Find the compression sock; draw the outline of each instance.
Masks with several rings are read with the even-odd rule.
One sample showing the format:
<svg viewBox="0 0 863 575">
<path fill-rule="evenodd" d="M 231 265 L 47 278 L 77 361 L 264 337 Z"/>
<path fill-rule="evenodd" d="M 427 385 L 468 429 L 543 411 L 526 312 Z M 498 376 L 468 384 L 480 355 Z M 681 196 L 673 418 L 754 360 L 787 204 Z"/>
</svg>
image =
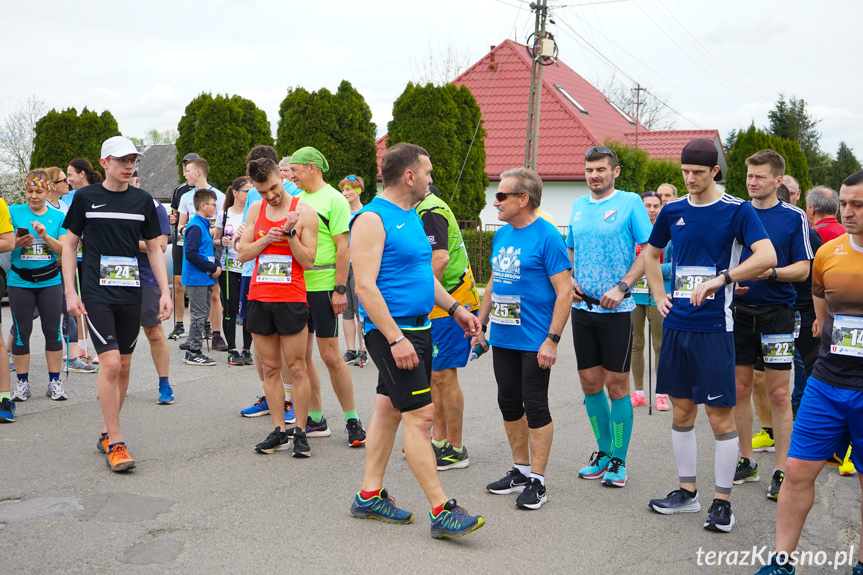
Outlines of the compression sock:
<svg viewBox="0 0 863 575">
<path fill-rule="evenodd" d="M 737 430 L 724 434 L 715 436 L 715 468 L 716 490 L 716 494 L 730 494 L 733 483 L 734 476 L 738 459 L 739 440 Z"/>
<path fill-rule="evenodd" d="M 167 376 L 163 377 L 159 377 L 159 386 L 169 385 L 169 377 Z"/>
<path fill-rule="evenodd" d="M 323 418 L 323 410 L 310 410 L 308 414 L 309 418 L 311 419 L 313 423 L 320 423 Z"/>
<path fill-rule="evenodd" d="M 673 450 L 680 483 L 696 483 L 697 444 L 695 431 L 693 426 L 684 427 L 673 425 L 671 433 Z"/>
<path fill-rule="evenodd" d="M 612 449 L 611 414 L 608 400 L 604 390 L 598 393 L 589 395 L 585 394 L 585 405 L 592 429 L 598 445 L 598 451 L 601 451 L 610 456 Z"/>
<path fill-rule="evenodd" d="M 49 372 L 49 381 L 56 381 L 60 380 L 60 372 Z"/>
<path fill-rule="evenodd" d="M 625 462 L 631 437 L 633 425 L 633 410 L 630 396 L 626 395 L 625 397 L 611 400 L 610 414 L 613 434 L 613 439 L 612 450 L 610 455 Z"/>
<path fill-rule="evenodd" d="M 352 419 L 359 421 L 359 419 L 356 410 L 352 410 L 348 411 L 344 411 L 344 416 L 346 424 L 350 419 Z"/>
</svg>

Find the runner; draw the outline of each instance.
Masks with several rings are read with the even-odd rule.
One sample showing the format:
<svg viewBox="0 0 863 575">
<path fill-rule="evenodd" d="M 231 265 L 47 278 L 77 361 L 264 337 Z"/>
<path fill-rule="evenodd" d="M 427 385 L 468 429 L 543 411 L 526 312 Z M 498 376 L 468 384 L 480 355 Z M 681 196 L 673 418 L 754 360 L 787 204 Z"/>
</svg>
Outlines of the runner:
<svg viewBox="0 0 863 575">
<path fill-rule="evenodd" d="M 863 170 L 846 177 L 839 192 L 842 219 L 846 234 L 825 243 L 815 256 L 812 277 L 812 293 L 817 317 L 812 334 L 822 339 L 819 354 L 813 373 L 808 382 L 795 424 L 788 455 L 786 475 L 778 502 L 776 526 L 776 555 L 769 565 L 764 566 L 758 573 L 780 575 L 796 573 L 793 564 L 782 565 L 796 549 L 807 516 L 814 502 L 816 479 L 827 460 L 835 453 L 845 453 L 849 442 L 853 447 L 850 458 L 859 470 L 863 462 L 859 454 L 863 452 L 863 351 L 863 339 L 860 335 L 863 324 L 863 292 L 859 289 L 863 281 Z M 857 565 L 852 570 L 853 575 L 863 574 L 863 548 L 860 548 Z"/>
<path fill-rule="evenodd" d="M 25 178 L 25 204 L 14 205 L 9 208 L 12 226 L 17 230 L 8 279 L 9 304 L 13 321 L 13 343 L 11 349 L 16 370 L 17 384 L 11 399 L 24 402 L 31 396 L 29 380 L 30 354 L 30 337 L 33 327 L 34 311 L 38 310 L 45 340 L 45 353 L 48 370 L 48 383 L 46 395 L 55 401 L 69 399 L 60 378 L 63 348 L 60 326 L 63 302 L 60 271 L 57 255 L 61 253 L 65 234 L 62 212 L 46 204 L 53 181 L 45 170 L 37 169 L 29 172 Z"/>
<path fill-rule="evenodd" d="M 432 355 L 429 314 L 434 304 L 449 311 L 469 337 L 481 333 L 479 321 L 447 293 L 431 272 L 432 250 L 419 217 L 411 207 L 425 196 L 431 180 L 432 165 L 427 151 L 413 144 L 401 143 L 388 148 L 381 161 L 381 171 L 385 188 L 352 221 L 352 241 L 357 289 L 368 350 L 379 372 L 374 411 L 367 443 L 365 471 L 361 491 L 355 495 L 350 511 L 353 517 L 379 520 L 387 523 L 406 524 L 412 522 L 413 514 L 395 506 L 394 501 L 382 487 L 384 475 L 399 425 L 403 423 L 404 453 L 409 465 L 430 503 L 431 535 L 436 538 L 463 536 L 482 527 L 485 522 L 481 516 L 471 516 L 443 491 L 435 467 L 434 454 L 428 440 L 434 411 L 430 390 Z"/>
<path fill-rule="evenodd" d="M 0 336 L 0 423 L 12 423 L 16 420 L 15 405 L 11 398 L 9 359 L 5 344 Z M 6 201 L 0 196 L 0 253 L 10 252 L 15 246 L 15 235 Z"/>
<path fill-rule="evenodd" d="M 303 422 L 308 413 L 309 387 L 305 364 L 308 315 L 305 290 L 305 270 L 314 264 L 317 239 L 317 215 L 312 207 L 285 192 L 277 165 L 271 159 L 259 159 L 248 163 L 248 175 L 264 201 L 254 203 L 248 213 L 252 233 L 244 234 L 238 249 L 240 262 L 256 261 L 249 292 L 248 328 L 252 332 L 260 364 L 264 370 L 266 403 L 278 406 L 285 404 L 285 393 L 281 377 L 282 359 L 287 364 L 292 382 L 296 413 Z M 286 429 L 285 417 L 280 410 L 272 410 L 271 415 L 275 428 L 264 441 L 256 445 L 255 450 L 260 453 L 271 453 L 285 446 L 293 437 L 293 457 L 309 457 L 311 452 L 304 429 L 298 426 L 290 432 Z"/>
<path fill-rule="evenodd" d="M 159 315 L 159 304 L 161 297 L 160 288 L 151 268 L 147 250 L 147 245 L 142 236 L 139 240 L 139 251 L 137 255 L 141 287 L 142 300 L 141 307 L 141 325 L 150 345 L 151 356 L 157 373 L 159 388 L 159 395 L 156 404 L 165 405 L 174 403 L 174 394 L 169 379 L 169 372 L 170 354 L 166 338 Z M 153 203 L 157 212 L 161 234 L 158 238 L 160 251 L 164 254 L 167 248 L 168 239 L 171 232 L 167 212 L 163 205 L 154 199 Z"/>
<path fill-rule="evenodd" d="M 632 246 L 645 244 L 650 234 L 651 226 L 647 211 L 638 195 L 616 190 L 614 184 L 620 172 L 616 153 L 610 148 L 599 146 L 588 149 L 585 156 L 585 172 L 591 193 L 574 200 L 566 243 L 573 266 L 572 331 L 581 387 L 585 395 L 585 407 L 598 445 L 588 464 L 579 471 L 579 477 L 586 479 L 602 479 L 602 485 L 623 488 L 627 480 L 626 459 L 633 426 L 633 410 L 630 394 L 630 367 L 633 330 L 631 312 L 636 308 L 628 290 L 644 275 L 643 256 L 636 257 Z"/>
<path fill-rule="evenodd" d="M 836 217 L 839 211 L 840 203 L 838 194 L 830 188 L 825 186 L 817 186 L 809 191 L 806 196 L 806 211 L 810 224 L 819 234 L 825 242 L 844 235 L 846 229 L 838 221 Z"/>
<path fill-rule="evenodd" d="M 347 348 L 343 358 L 346 363 L 362 367 L 366 365 L 369 360 L 362 335 L 362 326 L 359 311 L 359 303 L 356 293 L 352 267 L 349 267 L 346 289 L 347 303 L 345 309 L 342 313 L 342 323 Z M 364 191 L 364 183 L 361 177 L 354 175 L 348 175 L 339 184 L 340 190 L 350 206 L 350 214 L 352 219 L 362 208 L 361 195 Z"/>
<path fill-rule="evenodd" d="M 242 272 L 243 265 L 238 258 L 236 248 L 231 240 L 242 223 L 247 196 L 252 184 L 248 177 L 244 176 L 234 180 L 227 193 L 223 212 L 216 218 L 216 232 L 214 240 L 224 249 L 222 266 L 224 271 L 219 277 L 220 290 L 223 312 L 222 326 L 226 343 L 228 347 L 228 365 L 239 366 L 245 365 L 243 355 L 250 356 L 252 337 L 245 323 L 241 325 L 243 341 L 242 354 L 236 348 L 236 326 L 239 307 Z"/>
<path fill-rule="evenodd" d="M 703 528 L 728 533 L 736 522 L 731 508 L 730 497 L 738 451 L 738 436 L 733 417 L 735 398 L 733 322 L 730 309 L 733 283 L 756 277 L 776 264 L 776 256 L 765 230 L 751 205 L 718 189 L 713 181 L 721 178 L 716 147 L 711 140 L 696 138 L 686 145 L 681 154 L 682 172 L 689 194 L 681 199 L 670 202 L 661 210 L 644 253 L 648 281 L 653 288 L 657 306 L 664 318 L 662 349 L 658 367 L 657 392 L 668 394 L 673 407 L 672 443 L 681 487 L 663 498 L 650 500 L 649 507 L 660 514 L 693 513 L 701 511 L 696 482 L 696 438 L 694 426 L 699 404 L 704 404 L 715 438 L 715 496 Z M 675 246 L 672 265 L 673 293 L 665 293 L 660 264 L 662 250 L 671 240 Z M 746 245 L 754 254 L 738 266 L 741 251 Z"/>
<path fill-rule="evenodd" d="M 769 236 L 779 263 L 751 281 L 738 281 L 733 303 L 737 404 L 734 414 L 737 429 L 746 439 L 752 435 L 753 417 L 752 406 L 753 368 L 759 356 L 763 358 L 767 393 L 772 409 L 772 425 L 775 444 L 775 467 L 768 492 L 768 499 L 776 500 L 783 480 L 792 424 L 792 415 L 789 385 L 794 349 L 794 303 L 797 295 L 790 282 L 805 280 L 809 274 L 810 262 L 814 255 L 809 239 L 809 228 L 804 211 L 777 199 L 777 189 L 781 183 L 785 168 L 785 160 L 773 150 L 761 150 L 746 159 L 747 171 L 747 186 L 752 205 Z M 758 481 L 761 475 L 754 460 L 751 442 L 745 441 L 740 444 L 740 456 L 734 478 L 734 484 Z M 745 263 L 751 252 L 744 248 L 740 260 Z"/>
<path fill-rule="evenodd" d="M 106 456 L 111 470 L 119 472 L 134 468 L 135 464 L 128 452 L 120 428 L 119 417 L 128 387 L 131 359 L 140 329 L 141 293 L 137 262 L 138 238 L 143 235 L 152 269 L 161 291 L 159 319 L 167 319 L 173 310 L 167 283 L 165 266 L 158 239 L 161 232 L 152 196 L 142 190 L 128 185 L 140 153 L 131 141 L 116 135 L 102 144 L 100 165 L 105 169 L 106 182 L 80 189 L 70 208 L 64 223 L 67 233 L 63 249 L 63 276 L 68 311 L 76 316 L 84 315 L 91 329 L 94 347 L 101 357 L 98 381 L 98 395 L 104 423 L 97 446 Z M 81 297 L 74 290 L 75 255 L 79 239 L 85 233 L 87 238 L 84 245 Z"/>
<path fill-rule="evenodd" d="M 466 367 L 472 347 L 470 341 L 464 337 L 463 330 L 444 308 L 435 307 L 430 314 L 433 356 L 430 385 L 434 411 L 432 442 L 436 458 L 438 470 L 467 468 L 470 463 L 467 450 L 462 441 L 464 398 L 458 379 L 457 369 Z M 444 288 L 468 311 L 476 315 L 479 308 L 479 298 L 467 253 L 459 226 L 449 206 L 434 193 L 430 187 L 425 196 L 415 207 L 432 248 L 432 269 L 435 276 Z"/>
<path fill-rule="evenodd" d="M 318 247 L 314 266 L 306 274 L 309 309 L 309 340 L 307 352 L 311 356 L 313 346 L 312 335 L 316 340 L 319 353 L 327 368 L 333 388 L 343 410 L 349 447 L 359 447 L 365 442 L 366 433 L 356 411 L 351 374 L 340 353 L 338 338 L 338 317 L 347 307 L 346 284 L 350 262 L 348 239 L 350 207 L 346 199 L 323 179 L 323 173 L 329 170 L 328 162 L 321 152 L 311 147 L 303 147 L 292 154 L 290 167 L 302 192 L 297 196 L 312 206 L 319 215 Z M 323 415 L 320 388 L 320 379 L 317 370 L 309 370 L 311 394 L 309 416 L 306 428 L 309 437 L 328 437 L 331 432 Z M 307 357 L 307 365 L 313 362 Z"/>
<path fill-rule="evenodd" d="M 656 304 L 645 278 L 641 279 L 631 289 L 632 297 L 636 305 L 633 312 L 632 371 L 635 390 L 630 396 L 633 407 L 641 406 L 646 404 L 644 393 L 644 379 L 645 363 L 644 359 L 645 339 L 645 323 L 647 322 L 650 328 L 651 342 L 657 361 L 661 350 L 662 326 L 662 317 L 656 308 Z M 651 225 L 655 224 L 656 218 L 664 202 L 658 192 L 650 191 L 641 194 L 642 201 L 648 213 Z M 670 290 L 671 264 L 671 244 L 663 250 L 662 265 L 663 276 L 666 292 Z M 666 412 L 670 409 L 666 395 L 657 393 L 655 405 L 657 410 Z M 641 253 L 641 246 L 636 243 L 636 257 Z M 647 377 L 653 377 L 652 373 Z"/>
<path fill-rule="evenodd" d="M 553 436 L 553 424 L 548 405 L 548 391 L 551 367 L 556 361 L 560 335 L 565 327 L 571 303 L 571 265 L 559 230 L 537 214 L 542 195 L 542 181 L 534 171 L 522 167 L 502 173 L 495 202 L 499 220 L 507 223 L 495 233 L 491 260 L 492 272 L 479 313 L 483 333 L 490 319 L 492 324 L 490 336 L 499 406 L 513 459 L 513 467 L 504 478 L 487 485 L 487 491 L 496 494 L 519 493 L 515 506 L 537 510 L 548 500 L 545 474 Z M 470 342 L 488 348 L 482 331 Z"/>
<path fill-rule="evenodd" d="M 185 289 L 182 283 L 183 243 L 183 236 L 178 231 L 180 201 L 184 195 L 194 188 L 186 177 L 186 166 L 191 160 L 201 158 L 197 153 L 191 152 L 184 156 L 182 162 L 183 174 L 186 181 L 175 188 L 172 193 L 171 206 L 171 213 L 169 217 L 169 223 L 173 228 L 174 240 L 172 250 L 172 265 L 174 297 L 175 326 L 173 330 L 167 337 L 172 340 L 177 340 L 185 334 L 184 325 Z"/>
<path fill-rule="evenodd" d="M 663 183 L 658 186 L 656 191 L 659 195 L 661 199 L 661 205 L 663 206 L 672 200 L 678 198 L 678 192 L 677 187 L 672 184 L 668 183 Z"/>
</svg>

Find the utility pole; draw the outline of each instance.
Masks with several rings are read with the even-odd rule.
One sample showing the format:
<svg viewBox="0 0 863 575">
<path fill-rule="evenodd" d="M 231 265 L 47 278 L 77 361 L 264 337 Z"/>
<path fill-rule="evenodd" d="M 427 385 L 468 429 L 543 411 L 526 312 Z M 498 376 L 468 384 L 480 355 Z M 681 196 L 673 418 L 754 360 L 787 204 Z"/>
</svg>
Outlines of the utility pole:
<svg viewBox="0 0 863 575">
<path fill-rule="evenodd" d="M 632 90 L 636 92 L 636 98 L 635 137 L 635 148 L 638 149 L 638 134 L 640 118 L 640 92 L 646 89 L 641 87 L 639 83 L 635 89 Z"/>
<path fill-rule="evenodd" d="M 538 144 L 540 122 L 540 102 L 541 98 L 543 65 L 539 64 L 542 58 L 541 47 L 546 35 L 547 5 L 547 0 L 538 0 L 538 2 L 531 2 L 530 6 L 536 15 L 534 36 L 533 57 L 530 88 L 527 132 L 525 154 L 525 167 L 536 171 L 537 166 Z"/>
</svg>

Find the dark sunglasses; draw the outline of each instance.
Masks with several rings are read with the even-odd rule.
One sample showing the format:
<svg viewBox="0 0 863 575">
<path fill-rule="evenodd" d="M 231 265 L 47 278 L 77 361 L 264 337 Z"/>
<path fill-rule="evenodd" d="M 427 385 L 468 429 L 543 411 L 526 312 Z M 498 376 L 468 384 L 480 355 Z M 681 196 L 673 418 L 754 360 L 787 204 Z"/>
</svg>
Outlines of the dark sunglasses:
<svg viewBox="0 0 863 575">
<path fill-rule="evenodd" d="M 521 193 L 515 192 L 506 193 L 502 192 L 497 192 L 495 195 L 497 201 L 502 202 L 506 199 L 507 196 L 516 195 L 521 195 Z"/>
<path fill-rule="evenodd" d="M 616 153 L 610 148 L 603 146 L 595 146 L 588 149 L 584 157 L 588 157 L 595 153 L 603 155 L 608 155 L 613 157 L 617 159 Z"/>
<path fill-rule="evenodd" d="M 68 178 L 65 178 L 58 180 L 54 182 L 54 184 L 65 183 L 69 184 L 68 183 Z"/>
</svg>

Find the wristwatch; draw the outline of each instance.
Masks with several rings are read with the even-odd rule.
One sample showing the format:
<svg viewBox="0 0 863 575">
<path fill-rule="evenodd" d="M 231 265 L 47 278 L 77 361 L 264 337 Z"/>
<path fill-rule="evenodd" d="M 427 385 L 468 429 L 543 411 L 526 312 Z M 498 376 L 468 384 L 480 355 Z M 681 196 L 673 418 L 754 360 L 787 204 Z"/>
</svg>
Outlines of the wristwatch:
<svg viewBox="0 0 863 575">
<path fill-rule="evenodd" d="M 617 285 L 618 289 L 625 293 L 629 290 L 629 287 L 627 283 L 623 281 L 620 281 Z"/>
<path fill-rule="evenodd" d="M 730 276 L 729 270 L 725 269 L 720 272 L 720 275 L 723 275 L 725 279 L 725 285 L 729 285 L 733 283 L 733 281 Z"/>
<path fill-rule="evenodd" d="M 776 268 L 774 267 L 769 277 L 768 278 L 769 281 L 777 281 L 778 274 Z"/>
<path fill-rule="evenodd" d="M 549 332 L 548 334 L 547 332 L 547 339 L 549 339 L 554 342 L 557 343 L 559 342 L 561 338 L 560 335 L 554 334 Z"/>
<path fill-rule="evenodd" d="M 291 238 L 296 237 L 297 233 L 296 227 L 291 229 L 292 230 L 286 231 L 283 230 L 283 235 L 287 238 Z"/>
<path fill-rule="evenodd" d="M 344 285 L 335 285 L 334 287 L 334 291 L 340 294 L 345 294 L 346 292 L 346 286 Z"/>
</svg>

